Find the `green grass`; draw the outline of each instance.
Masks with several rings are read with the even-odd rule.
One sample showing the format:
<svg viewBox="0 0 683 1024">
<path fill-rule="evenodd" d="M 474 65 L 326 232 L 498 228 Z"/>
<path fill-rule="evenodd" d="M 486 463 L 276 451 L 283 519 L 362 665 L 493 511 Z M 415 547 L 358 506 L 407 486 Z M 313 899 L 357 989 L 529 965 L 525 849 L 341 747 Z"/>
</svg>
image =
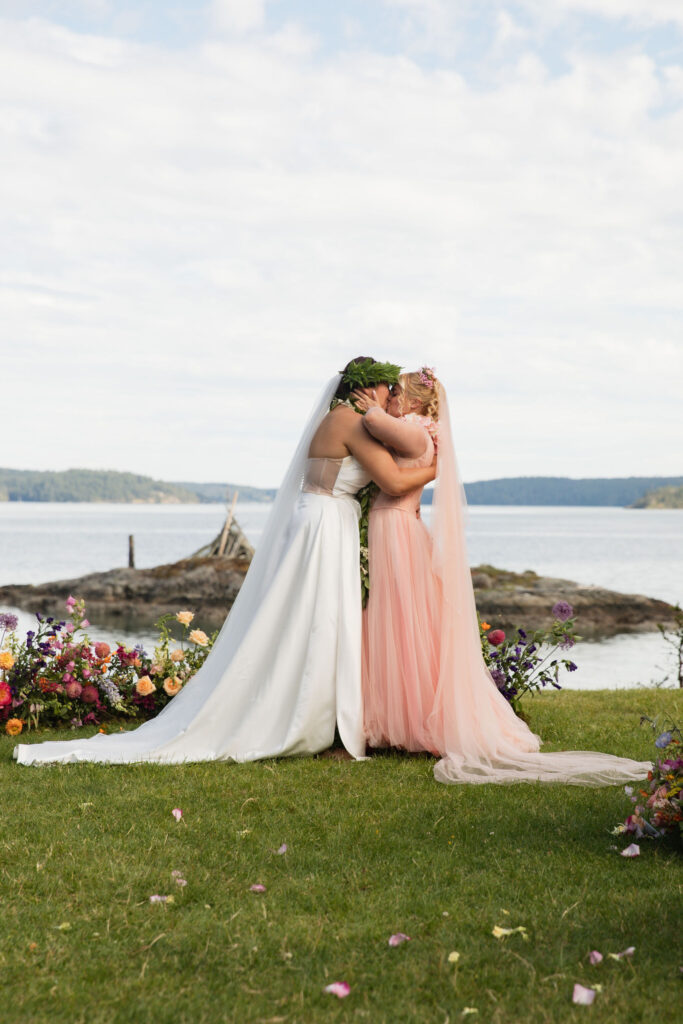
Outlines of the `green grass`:
<svg viewBox="0 0 683 1024">
<path fill-rule="evenodd" d="M 0 739 L 2 922 L 0 942 L 1 1020 L 5 1022 L 122 1022 L 298 1022 L 357 1021 L 456 1022 L 466 1006 L 479 1009 L 474 1022 L 662 1022 L 680 999 L 678 939 L 680 931 L 680 857 L 671 845 L 642 840 L 640 859 L 626 860 L 612 846 L 626 844 L 609 833 L 630 807 L 621 787 L 595 790 L 547 785 L 445 787 L 433 782 L 431 758 L 389 755 L 354 764 L 302 758 L 245 765 L 19 767 L 11 761 L 12 740 Z M 547 739 L 547 749 L 590 748 L 646 759 L 652 758 L 652 734 L 637 724 L 641 713 L 667 712 L 681 720 L 683 695 L 678 691 L 636 690 L 592 693 L 564 692 L 529 700 L 530 725 Z M 576 981 L 604 986 L 590 1009 L 570 1004 Z M 589 966 L 588 951 L 616 952 L 634 944 L 633 959 Z M 529 937 L 492 938 L 493 925 L 526 926 Z M 348 981 L 352 993 L 343 1001 L 322 991 L 334 979 Z M 173 905 L 149 905 L 152 893 L 174 894 Z M 413 940 L 391 949 L 386 940 L 399 930 Z M 171 871 L 181 870 L 189 884 L 176 888 Z M 261 896 L 248 891 L 256 881 L 268 886 Z M 457 967 L 447 961 L 450 951 L 462 954 Z M 170 815 L 173 807 L 184 809 L 180 824 Z M 289 850 L 282 857 L 273 852 L 285 841 Z"/>
</svg>

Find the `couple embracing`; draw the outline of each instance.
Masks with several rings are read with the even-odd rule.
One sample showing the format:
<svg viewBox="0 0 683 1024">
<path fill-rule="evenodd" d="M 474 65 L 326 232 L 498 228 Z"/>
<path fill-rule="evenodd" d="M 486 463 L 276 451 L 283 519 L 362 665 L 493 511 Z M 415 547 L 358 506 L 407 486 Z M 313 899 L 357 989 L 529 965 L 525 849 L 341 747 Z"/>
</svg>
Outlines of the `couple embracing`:
<svg viewBox="0 0 683 1024">
<path fill-rule="evenodd" d="M 328 383 L 306 426 L 277 497 L 243 586 L 205 664 L 158 716 L 129 732 L 69 741 L 17 745 L 14 755 L 21 764 L 92 761 L 104 763 L 238 761 L 317 753 L 331 747 L 336 725 L 343 745 L 353 758 L 363 759 L 368 745 L 428 751 L 440 757 L 433 770 L 440 782 L 556 781 L 584 785 L 603 785 L 645 777 L 649 764 L 589 751 L 539 753 L 540 740 L 515 713 L 495 685 L 484 662 L 465 543 L 463 490 L 458 475 L 445 390 L 429 368 L 401 375 L 399 367 L 358 356 Z M 367 564 L 362 588 L 359 570 L 359 491 L 375 484 L 369 512 Z M 435 479 L 431 535 L 419 517 L 421 489 Z M 370 593 L 364 610 L 362 592 Z"/>
</svg>

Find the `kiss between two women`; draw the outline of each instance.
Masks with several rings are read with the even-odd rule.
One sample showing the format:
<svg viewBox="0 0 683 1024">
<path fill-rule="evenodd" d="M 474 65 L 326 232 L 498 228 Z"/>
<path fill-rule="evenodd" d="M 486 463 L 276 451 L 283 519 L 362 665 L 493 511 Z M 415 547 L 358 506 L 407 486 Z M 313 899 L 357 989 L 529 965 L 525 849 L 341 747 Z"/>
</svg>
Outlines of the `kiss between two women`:
<svg viewBox="0 0 683 1024">
<path fill-rule="evenodd" d="M 445 389 L 429 367 L 402 374 L 399 366 L 358 356 L 328 382 L 308 421 L 281 486 L 245 581 L 206 662 L 157 717 L 130 731 L 78 740 L 17 745 L 14 756 L 22 764 L 92 761 L 103 763 L 241 761 L 319 753 L 331 747 L 336 729 L 348 755 L 361 761 L 369 748 L 392 747 L 435 754 L 434 777 L 444 783 L 544 781 L 596 786 L 644 778 L 650 764 L 592 751 L 540 752 L 541 739 L 516 715 L 493 681 L 484 661 L 465 542 L 465 496 L 458 474 Z M 372 492 L 367 528 L 367 552 L 360 547 L 358 494 L 371 484 Z M 424 486 L 435 480 L 431 533 L 420 519 L 420 500 Z"/>
</svg>

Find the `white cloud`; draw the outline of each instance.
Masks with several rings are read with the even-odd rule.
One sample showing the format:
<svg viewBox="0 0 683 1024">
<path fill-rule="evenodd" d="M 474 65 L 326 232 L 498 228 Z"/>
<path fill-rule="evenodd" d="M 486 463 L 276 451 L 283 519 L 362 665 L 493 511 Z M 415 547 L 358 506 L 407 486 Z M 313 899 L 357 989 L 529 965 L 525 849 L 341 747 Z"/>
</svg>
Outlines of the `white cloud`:
<svg viewBox="0 0 683 1024">
<path fill-rule="evenodd" d="M 183 52 L 79 34 L 35 21 L 1 26 L 0 59 L 4 169 L 0 310 L 3 326 L 3 436 L 13 436 L 1 462 L 21 467 L 109 466 L 175 479 L 224 479 L 268 485 L 277 481 L 321 381 L 356 353 L 436 366 L 449 387 L 464 478 L 545 473 L 574 476 L 680 472 L 680 291 L 683 142 L 680 67 L 660 70 L 650 58 L 631 53 L 599 57 L 569 51 L 567 72 L 555 76 L 529 51 L 480 91 L 453 71 L 422 68 L 409 58 L 350 53 L 311 60 L 309 45 L 284 45 L 281 35 L 233 36 Z"/>
<path fill-rule="evenodd" d="M 211 13 L 213 24 L 218 30 L 230 32 L 241 33 L 259 29 L 263 26 L 265 19 L 265 0 L 212 0 L 211 7 Z"/>
</svg>

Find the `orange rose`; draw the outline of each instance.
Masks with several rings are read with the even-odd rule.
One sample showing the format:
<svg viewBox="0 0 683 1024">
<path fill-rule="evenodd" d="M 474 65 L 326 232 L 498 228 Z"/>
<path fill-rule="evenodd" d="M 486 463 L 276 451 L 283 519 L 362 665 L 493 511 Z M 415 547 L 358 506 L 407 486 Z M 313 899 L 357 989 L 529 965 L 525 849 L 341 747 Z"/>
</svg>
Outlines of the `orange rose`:
<svg viewBox="0 0 683 1024">
<path fill-rule="evenodd" d="M 167 695 L 172 697 L 176 695 L 182 687 L 183 683 L 178 676 L 173 677 L 167 677 L 164 681 L 163 688 Z"/>
<path fill-rule="evenodd" d="M 203 647 L 207 646 L 209 639 L 207 635 L 201 630 L 195 629 L 189 633 L 189 640 L 199 646 Z"/>
<path fill-rule="evenodd" d="M 147 696 L 156 691 L 156 687 L 149 676 L 145 675 L 139 679 L 136 685 L 136 690 L 139 695 L 143 696 Z"/>
<path fill-rule="evenodd" d="M 176 663 L 183 660 L 185 655 L 184 656 L 184 651 L 180 649 L 175 649 L 171 654 L 171 661 Z"/>
<path fill-rule="evenodd" d="M 483 630 L 487 630 L 491 628 L 490 624 L 486 622 L 482 622 L 480 628 Z"/>
<path fill-rule="evenodd" d="M 176 619 L 181 625 L 187 626 L 191 623 L 194 618 L 194 613 L 186 610 L 184 611 L 179 611 L 176 615 Z"/>
<path fill-rule="evenodd" d="M 0 651 L 0 669 L 9 670 L 14 666 L 14 659 L 12 654 L 8 651 Z"/>
<path fill-rule="evenodd" d="M 20 734 L 23 729 L 23 723 L 21 719 L 15 718 L 9 718 L 5 725 L 5 730 L 8 736 L 15 736 Z"/>
</svg>

